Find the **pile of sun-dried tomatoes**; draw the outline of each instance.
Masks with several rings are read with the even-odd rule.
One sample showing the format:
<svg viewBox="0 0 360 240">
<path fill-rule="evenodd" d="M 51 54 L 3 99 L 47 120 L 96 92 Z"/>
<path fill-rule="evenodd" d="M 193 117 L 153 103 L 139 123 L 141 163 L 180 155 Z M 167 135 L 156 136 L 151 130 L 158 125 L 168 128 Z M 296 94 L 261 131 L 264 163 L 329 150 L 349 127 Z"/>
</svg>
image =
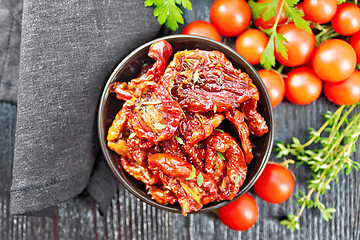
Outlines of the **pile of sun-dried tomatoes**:
<svg viewBox="0 0 360 240">
<path fill-rule="evenodd" d="M 111 85 L 110 92 L 115 92 L 118 99 L 125 101 L 109 129 L 107 139 L 109 148 L 120 155 L 119 166 L 135 178 L 143 182 L 152 198 L 162 204 L 180 203 L 184 217 L 191 211 L 196 211 L 209 202 L 233 199 L 246 178 L 247 166 L 253 158 L 251 141 L 249 135 L 261 136 L 267 132 L 268 128 L 263 118 L 256 109 L 259 98 L 258 90 L 247 74 L 234 68 L 221 51 L 187 50 L 175 53 L 172 61 L 168 64 L 169 58 L 172 54 L 172 46 L 166 41 L 162 40 L 151 45 L 148 55 L 156 61 L 150 66 L 145 66 L 138 77 L 128 82 L 117 82 Z M 225 131 L 232 126 L 237 130 L 239 142 Z"/>
</svg>

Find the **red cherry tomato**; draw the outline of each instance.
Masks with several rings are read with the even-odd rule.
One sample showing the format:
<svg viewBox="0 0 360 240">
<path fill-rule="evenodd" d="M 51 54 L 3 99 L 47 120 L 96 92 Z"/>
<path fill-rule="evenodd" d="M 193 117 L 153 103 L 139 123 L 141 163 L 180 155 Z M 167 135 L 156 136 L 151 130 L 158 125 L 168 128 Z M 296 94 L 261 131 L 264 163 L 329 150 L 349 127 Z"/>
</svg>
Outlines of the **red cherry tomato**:
<svg viewBox="0 0 360 240">
<path fill-rule="evenodd" d="M 251 64 L 255 65 L 260 63 L 260 60 L 261 56 L 265 49 L 268 42 L 268 36 L 263 32 L 257 29 L 248 29 L 239 35 L 236 40 L 235 45 L 235 50 L 242 56 Z"/>
<path fill-rule="evenodd" d="M 356 66 L 356 55 L 354 50 L 351 45 L 344 41 L 339 39 L 331 39 L 327 41 L 322 43 L 316 50 L 312 60 L 312 65 L 315 72 L 322 80 L 331 82 L 335 82 L 342 81 L 349 77 L 353 72 Z"/>
<path fill-rule="evenodd" d="M 337 1 L 335 0 L 315 0 L 317 1 L 311 0 L 304 0 L 303 3 L 303 7 L 306 17 L 306 18 L 315 23 L 319 23 L 321 24 L 329 22 L 332 19 L 336 12 L 337 8 Z"/>
<path fill-rule="evenodd" d="M 194 35 L 199 36 L 205 37 L 221 42 L 221 37 L 220 35 L 214 26 L 208 22 L 202 20 L 198 20 L 190 23 L 183 29 L 182 34 Z"/>
<path fill-rule="evenodd" d="M 302 18 L 307 21 L 310 21 L 307 17 L 305 13 L 303 5 L 304 5 L 304 2 L 300 2 L 296 5 L 296 9 L 302 12 L 304 15 Z M 310 28 L 313 28 L 312 24 L 310 24 Z"/>
<path fill-rule="evenodd" d="M 292 194 L 294 189 L 295 181 L 293 176 L 290 170 L 278 164 L 274 163 L 268 163 L 260 176 L 254 185 L 254 189 L 257 195 L 264 200 L 268 202 L 278 204 L 276 203 L 281 203 L 287 200 Z"/>
<path fill-rule="evenodd" d="M 354 34 L 360 30 L 360 8 L 354 4 L 350 3 L 343 3 L 338 6 L 336 13 L 332 19 L 331 22 L 332 26 L 337 33 L 344 36 L 349 36 Z"/>
<path fill-rule="evenodd" d="M 264 83 L 270 98 L 272 105 L 272 107 L 276 107 L 283 99 L 285 95 L 285 85 L 284 80 L 280 74 L 279 73 L 272 70 L 260 69 L 262 70 L 257 71 L 258 74 Z"/>
<path fill-rule="evenodd" d="M 341 82 L 325 82 L 324 85 L 324 93 L 325 95 L 328 99 L 336 104 L 343 105 L 348 105 L 356 103 L 360 100 L 360 72 L 356 70 L 350 75 L 350 77 L 345 80 Z"/>
<path fill-rule="evenodd" d="M 307 67 L 299 67 L 293 69 L 287 74 L 287 78 L 285 78 L 285 97 L 291 102 L 300 105 L 305 105 L 310 103 L 314 101 L 321 95 L 322 89 L 322 81 L 317 77 L 315 73 L 311 68 Z"/>
<path fill-rule="evenodd" d="M 224 224 L 231 229 L 239 231 L 243 231 L 248 229 L 252 227 L 256 223 L 258 215 L 258 210 L 257 205 L 255 200 L 249 193 L 245 193 L 237 199 L 230 203 L 219 209 L 218 213 L 219 217 Z"/>
<path fill-rule="evenodd" d="M 283 0 L 282 0 L 278 1 L 278 2 L 275 16 L 265 21 L 262 14 L 261 17 L 257 19 L 253 19 L 253 21 L 256 27 L 258 28 L 260 27 L 264 29 L 268 29 L 272 27 L 274 25 L 277 16 L 281 7 L 281 5 L 283 2 Z M 285 12 L 283 7 L 278 23 L 278 27 L 279 26 L 286 23 L 288 19 L 285 16 Z M 272 0 L 258 0 L 257 3 L 266 3 Z"/>
<path fill-rule="evenodd" d="M 284 43 L 287 50 L 287 59 L 282 56 L 279 52 L 275 52 L 275 57 L 277 61 L 286 66 L 294 67 L 299 66 L 309 61 L 313 54 L 316 47 L 316 40 L 314 35 L 312 32 L 311 34 L 297 27 L 296 27 L 294 23 L 290 23 L 282 26 L 278 29 L 278 33 L 283 35 L 287 39 Z"/>
<path fill-rule="evenodd" d="M 210 12 L 210 21 L 222 36 L 232 37 L 238 35 L 242 32 L 249 26 L 251 18 L 251 14 L 249 4 L 244 0 L 215 0 L 211 7 Z"/>
<path fill-rule="evenodd" d="M 360 31 L 358 32 L 354 35 L 352 36 L 350 40 L 350 44 L 353 48 L 356 54 L 357 58 L 357 62 L 360 63 Z"/>
</svg>

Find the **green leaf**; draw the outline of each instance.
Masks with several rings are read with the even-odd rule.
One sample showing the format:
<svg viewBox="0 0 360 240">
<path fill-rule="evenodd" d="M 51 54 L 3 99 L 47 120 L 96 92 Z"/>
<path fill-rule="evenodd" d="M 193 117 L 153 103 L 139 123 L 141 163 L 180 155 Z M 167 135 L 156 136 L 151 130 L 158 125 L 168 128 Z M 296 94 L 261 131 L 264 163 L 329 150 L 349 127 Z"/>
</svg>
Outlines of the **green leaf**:
<svg viewBox="0 0 360 240">
<path fill-rule="evenodd" d="M 286 226 L 287 226 L 288 229 L 291 229 L 291 231 L 298 230 L 300 229 L 300 225 L 298 221 L 298 217 L 292 214 L 288 214 L 287 217 L 287 219 L 283 220 L 280 221 L 280 224 Z"/>
<path fill-rule="evenodd" d="M 276 33 L 275 42 L 276 52 L 280 53 L 285 59 L 288 59 L 288 56 L 287 51 L 288 51 L 284 44 L 287 40 L 283 35 L 279 34 Z"/>
<path fill-rule="evenodd" d="M 219 132 L 223 133 L 225 132 L 221 129 L 216 128 L 215 130 Z"/>
<path fill-rule="evenodd" d="M 163 124 L 159 123 L 153 123 L 154 128 L 161 130 L 166 128 L 167 126 Z"/>
<path fill-rule="evenodd" d="M 155 17 L 157 17 L 159 24 L 162 25 L 164 24 L 173 31 L 175 31 L 178 27 L 178 23 L 183 24 L 184 20 L 182 16 L 183 12 L 181 10 L 177 5 L 181 4 L 184 8 L 185 9 L 192 10 L 192 6 L 190 1 L 188 0 L 145 0 L 145 6 L 149 7 L 155 5 L 155 8 L 153 13 Z"/>
<path fill-rule="evenodd" d="M 190 174 L 188 178 L 186 178 L 186 180 L 190 180 L 196 177 L 196 170 L 194 166 L 192 164 L 192 172 Z"/>
<path fill-rule="evenodd" d="M 239 175 L 237 175 L 235 179 L 235 186 L 237 186 L 241 179 L 241 176 Z"/>
<path fill-rule="evenodd" d="M 175 138 L 176 140 L 179 144 L 184 145 L 184 141 L 179 137 L 176 136 Z"/>
<path fill-rule="evenodd" d="M 304 16 L 304 13 L 299 10 L 295 9 L 295 5 L 297 4 L 299 0 L 285 0 L 285 7 L 284 5 L 285 16 L 288 18 L 292 18 L 296 26 L 297 27 L 306 31 L 311 34 L 312 32 L 311 28 L 310 27 L 309 22 L 305 21 L 302 17 Z"/>
<path fill-rule="evenodd" d="M 128 138 L 129 139 L 131 139 L 136 136 L 136 133 L 135 132 L 131 132 Z"/>
<path fill-rule="evenodd" d="M 215 104 L 213 110 L 215 114 L 217 110 L 217 105 Z"/>
<path fill-rule="evenodd" d="M 199 77 L 199 72 L 200 71 L 196 70 L 193 76 L 193 82 L 194 84 L 198 81 Z"/>
<path fill-rule="evenodd" d="M 272 0 L 268 2 L 264 3 L 258 3 L 251 0 L 248 3 L 251 10 L 252 15 L 254 19 L 259 19 L 263 14 L 263 19 L 266 21 L 275 16 L 276 12 L 276 8 L 278 0 Z"/>
<path fill-rule="evenodd" d="M 275 16 L 276 12 L 277 4 L 278 4 L 278 0 L 272 0 L 267 3 L 267 8 L 263 12 L 262 17 L 264 21 L 266 21 L 270 19 Z"/>
<path fill-rule="evenodd" d="M 144 4 L 145 4 L 146 7 L 149 7 L 155 5 L 156 2 L 159 2 L 159 0 L 145 0 Z"/>
<path fill-rule="evenodd" d="M 200 174 L 197 176 L 197 182 L 199 187 L 201 187 L 204 179 L 202 173 L 198 173 Z"/>
<path fill-rule="evenodd" d="M 262 55 L 260 60 L 260 64 L 266 69 L 270 69 L 271 67 L 275 66 L 274 46 L 274 38 L 275 38 L 272 34 L 269 39 L 268 43 Z"/>
<path fill-rule="evenodd" d="M 217 154 L 220 159 L 225 160 L 225 158 L 221 152 L 217 151 Z"/>
<path fill-rule="evenodd" d="M 184 59 L 189 66 L 193 66 L 192 65 L 191 61 L 187 58 L 185 57 Z"/>
<path fill-rule="evenodd" d="M 188 0 L 181 0 L 181 3 L 184 8 L 189 10 L 192 11 L 192 5 L 190 1 Z"/>
</svg>

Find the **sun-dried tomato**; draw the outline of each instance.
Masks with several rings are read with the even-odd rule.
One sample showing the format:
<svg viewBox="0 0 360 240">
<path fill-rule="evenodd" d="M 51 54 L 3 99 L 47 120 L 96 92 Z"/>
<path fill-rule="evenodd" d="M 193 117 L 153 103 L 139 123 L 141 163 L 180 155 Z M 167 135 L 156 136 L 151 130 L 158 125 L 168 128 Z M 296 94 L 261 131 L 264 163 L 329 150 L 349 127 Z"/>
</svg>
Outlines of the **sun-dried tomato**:
<svg viewBox="0 0 360 240">
<path fill-rule="evenodd" d="M 159 203 L 164 204 L 173 204 L 178 201 L 174 193 L 167 189 L 163 186 L 150 185 L 146 185 L 146 189 L 148 190 L 148 194 L 151 195 L 152 198 Z"/>
<path fill-rule="evenodd" d="M 195 168 L 201 171 L 202 172 L 204 172 L 204 164 L 206 156 L 206 153 L 204 143 L 199 143 L 195 145 L 190 145 L 186 144 L 182 145 L 181 148 L 186 156 L 188 162 L 195 166 Z"/>
<path fill-rule="evenodd" d="M 249 138 L 249 130 L 246 123 L 244 119 L 244 114 L 236 109 L 232 109 L 225 112 L 225 115 L 228 120 L 231 121 L 236 128 L 238 132 L 240 139 L 243 152 L 244 150 L 245 160 L 248 165 L 249 165 L 253 157 L 252 150 L 252 144 Z"/>
<path fill-rule="evenodd" d="M 259 137 L 268 132 L 268 126 L 267 126 L 265 121 L 261 114 L 257 112 L 256 108 L 257 108 L 257 98 L 253 98 L 246 101 L 240 106 L 240 110 L 244 113 L 245 117 L 250 133 L 254 134 L 254 135 Z"/>
<path fill-rule="evenodd" d="M 180 158 L 172 156 L 173 155 L 162 153 L 150 155 L 148 159 L 149 167 L 156 175 L 160 177 L 161 181 L 165 187 L 169 188 L 176 196 L 182 208 L 182 213 L 185 217 L 190 211 L 198 211 L 203 205 L 213 201 L 217 198 L 218 193 L 218 189 L 214 181 L 208 175 L 197 170 L 189 163 Z M 199 185 L 198 177 L 201 173 L 202 177 L 202 181 Z"/>
<path fill-rule="evenodd" d="M 173 137 L 167 140 L 160 142 L 159 144 L 161 148 L 163 153 L 167 153 L 180 158 L 186 161 L 187 159 L 182 150 L 180 144 L 176 138 L 175 134 Z"/>
<path fill-rule="evenodd" d="M 169 93 L 161 86 L 151 81 L 140 83 L 134 94 L 133 99 L 126 101 L 134 104 L 128 104 L 129 108 L 128 121 L 129 126 L 134 130 L 137 136 L 153 141 L 156 144 L 161 141 L 171 138 L 176 130 L 183 113 L 178 103 L 172 99 Z"/>
<path fill-rule="evenodd" d="M 150 171 L 147 165 L 148 163 L 146 162 L 139 164 L 134 160 L 125 157 L 121 157 L 120 160 L 121 165 L 124 169 L 125 171 L 138 180 L 148 185 L 152 185 L 157 184 L 160 180 L 159 176 Z"/>
<path fill-rule="evenodd" d="M 219 126 L 225 117 L 221 114 L 213 114 L 208 117 L 202 114 L 186 114 L 182 119 L 179 124 L 179 131 L 188 145 L 193 145 L 207 138 L 212 133 L 215 128 Z"/>
<path fill-rule="evenodd" d="M 208 175 L 214 179 L 217 184 L 219 188 L 219 200 L 231 200 L 235 197 L 239 190 L 239 188 L 245 180 L 247 170 L 247 166 L 245 162 L 244 155 L 240 147 L 237 143 L 235 139 L 227 133 L 215 132 L 206 140 L 207 145 L 205 167 L 205 171 Z"/>
<path fill-rule="evenodd" d="M 178 100 L 182 109 L 192 113 L 198 113 L 211 112 L 220 113 L 232 108 L 236 108 L 243 102 L 253 97 L 258 91 L 247 74 L 234 68 L 229 60 L 228 61 L 223 53 L 216 51 L 206 51 L 198 50 L 184 51 L 178 52 L 174 55 L 174 59 L 168 66 L 160 80 L 160 83 L 167 88 L 174 98 Z"/>
<path fill-rule="evenodd" d="M 124 82 L 117 82 L 110 85 L 110 92 L 116 93 L 117 98 L 121 100 L 130 100 L 133 96 L 134 92 L 137 88 L 139 84 L 143 83 L 145 81 L 152 81 L 157 82 L 164 73 L 167 62 L 172 53 L 172 47 L 167 41 L 158 41 L 154 43 L 150 46 L 148 55 L 152 58 L 156 60 L 156 61 L 149 69 L 148 66 L 149 65 L 145 65 L 141 72 L 143 72 L 145 68 L 149 70 L 142 74 L 138 77 L 132 80 L 128 83 Z"/>
</svg>

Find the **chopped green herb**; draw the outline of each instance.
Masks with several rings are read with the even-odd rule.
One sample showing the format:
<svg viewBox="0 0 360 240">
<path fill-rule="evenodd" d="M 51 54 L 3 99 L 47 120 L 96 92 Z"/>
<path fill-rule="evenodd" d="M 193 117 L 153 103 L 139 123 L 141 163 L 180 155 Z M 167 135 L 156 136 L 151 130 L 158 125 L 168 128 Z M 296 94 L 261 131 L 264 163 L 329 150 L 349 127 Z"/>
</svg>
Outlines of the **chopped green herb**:
<svg viewBox="0 0 360 240">
<path fill-rule="evenodd" d="M 198 173 L 200 174 L 197 176 L 197 182 L 199 187 L 201 187 L 204 179 L 202 173 Z"/>
<path fill-rule="evenodd" d="M 239 176 L 238 174 L 235 179 L 235 185 L 238 185 L 239 181 L 240 183 L 241 178 L 240 174 Z"/>
<path fill-rule="evenodd" d="M 189 66 L 192 66 L 192 64 L 190 60 L 185 57 L 184 59 Z"/>
<path fill-rule="evenodd" d="M 159 123 L 154 123 L 153 126 L 157 129 L 161 130 L 166 128 L 166 125 Z"/>
<path fill-rule="evenodd" d="M 135 132 L 131 132 L 128 138 L 129 139 L 131 139 L 136 136 L 136 133 Z"/>
<path fill-rule="evenodd" d="M 215 104 L 213 110 L 215 114 L 217 110 L 217 105 Z"/>
<path fill-rule="evenodd" d="M 200 71 L 196 70 L 193 76 L 193 82 L 194 84 L 198 81 L 199 77 L 199 72 Z"/>
<path fill-rule="evenodd" d="M 222 159 L 223 160 L 225 160 L 225 158 L 223 154 L 221 152 L 217 151 L 217 153 L 218 157 Z"/>
<path fill-rule="evenodd" d="M 188 178 L 186 178 L 186 180 L 190 180 L 196 177 L 196 170 L 194 166 L 192 164 L 192 172 L 190 174 Z"/>
<path fill-rule="evenodd" d="M 216 128 L 215 130 L 219 132 L 223 133 L 225 132 L 221 129 Z"/>
<path fill-rule="evenodd" d="M 176 136 L 175 138 L 176 140 L 179 144 L 184 145 L 184 141 L 179 137 Z"/>
</svg>

